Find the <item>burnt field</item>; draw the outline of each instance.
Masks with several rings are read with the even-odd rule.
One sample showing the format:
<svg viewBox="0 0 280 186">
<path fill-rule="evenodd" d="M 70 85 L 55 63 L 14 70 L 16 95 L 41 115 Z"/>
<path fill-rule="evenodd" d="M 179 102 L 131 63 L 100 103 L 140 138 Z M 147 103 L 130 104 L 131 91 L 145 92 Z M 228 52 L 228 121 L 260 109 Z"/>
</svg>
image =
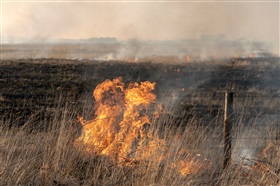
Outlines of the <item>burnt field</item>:
<svg viewBox="0 0 280 186">
<path fill-rule="evenodd" d="M 279 141 L 280 137 L 279 102 L 280 74 L 279 58 L 269 58 L 238 58 L 225 60 L 183 63 L 165 63 L 145 61 L 141 62 L 82 60 L 58 59 L 25 59 L 3 60 L 0 66 L 0 80 L 1 84 L 0 101 L 0 164 L 0 184 L 6 185 L 156 185 L 280 185 Z M 229 115 L 232 126 L 230 136 L 231 142 L 224 142 L 224 106 L 226 89 L 233 91 L 233 112 Z M 231 148 L 225 148 L 230 143 Z M 227 157 L 229 161 L 225 164 Z"/>
<path fill-rule="evenodd" d="M 279 58 L 266 58 L 244 59 L 239 58 L 215 62 L 217 61 L 198 62 L 181 64 L 142 62 L 136 63 L 130 63 L 123 61 L 65 60 L 67 59 L 31 59 L 3 60 L 0 67 L 0 79 L 1 83 L 0 102 L 0 112 L 4 119 L 12 120 L 14 125 L 21 125 L 31 117 L 35 120 L 41 121 L 52 116 L 58 106 L 57 99 L 63 99 L 64 101 L 58 104 L 67 104 L 75 107 L 81 116 L 84 110 L 83 106 L 86 99 L 91 96 L 94 89 L 97 85 L 107 79 L 113 79 L 117 77 L 121 77 L 125 83 L 134 82 L 141 82 L 145 81 L 156 82 L 155 93 L 158 101 L 165 103 L 168 102 L 173 108 L 186 109 L 192 108 L 194 114 L 202 116 L 222 114 L 222 110 L 224 91 L 231 86 L 235 92 L 236 102 L 235 106 L 236 110 L 244 109 L 244 100 L 253 100 L 254 104 L 250 110 L 253 109 L 255 114 L 275 114 L 278 110 L 270 105 L 279 103 L 279 90 L 280 86 L 279 75 Z M 14 118 L 22 118 L 19 120 Z"/>
</svg>

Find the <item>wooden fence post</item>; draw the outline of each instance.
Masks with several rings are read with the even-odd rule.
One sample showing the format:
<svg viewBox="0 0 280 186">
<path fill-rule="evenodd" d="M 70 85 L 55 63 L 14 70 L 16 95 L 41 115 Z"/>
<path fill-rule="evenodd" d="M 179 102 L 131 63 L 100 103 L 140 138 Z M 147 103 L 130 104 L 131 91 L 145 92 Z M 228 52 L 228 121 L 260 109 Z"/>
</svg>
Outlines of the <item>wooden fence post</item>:
<svg viewBox="0 0 280 186">
<path fill-rule="evenodd" d="M 233 92 L 226 91 L 225 95 L 225 99 L 224 116 L 224 129 L 223 133 L 224 133 L 223 139 L 224 145 L 223 169 L 225 169 L 229 166 L 231 158 L 231 151 L 232 153 L 231 144 L 232 139 L 231 132 L 232 127 L 233 109 Z"/>
</svg>

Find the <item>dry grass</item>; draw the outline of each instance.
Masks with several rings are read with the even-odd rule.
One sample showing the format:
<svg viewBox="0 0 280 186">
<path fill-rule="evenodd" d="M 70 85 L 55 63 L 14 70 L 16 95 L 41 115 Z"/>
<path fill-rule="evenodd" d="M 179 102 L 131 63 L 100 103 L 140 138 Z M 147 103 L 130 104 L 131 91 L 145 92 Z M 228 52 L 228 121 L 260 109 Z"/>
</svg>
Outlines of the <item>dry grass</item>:
<svg viewBox="0 0 280 186">
<path fill-rule="evenodd" d="M 222 170 L 222 135 L 221 120 L 217 119 L 204 126 L 198 125 L 196 118 L 180 120 L 181 126 L 172 126 L 177 118 L 164 114 L 158 119 L 154 118 L 150 130 L 154 130 L 166 143 L 170 150 L 163 162 L 156 158 L 123 163 L 117 163 L 109 157 L 85 153 L 82 147 L 76 144 L 75 140 L 80 134 L 81 128 L 77 122 L 75 108 L 57 108 L 56 114 L 52 121 L 47 121 L 43 124 L 47 126 L 44 131 L 32 130 L 36 124 L 31 118 L 21 127 L 14 128 L 8 127 L 10 123 L 6 120 L 0 122 L 0 185 L 276 185 L 280 183 L 280 170 L 279 133 L 275 130 L 279 122 L 279 118 L 259 129 L 259 126 L 252 117 L 247 126 L 242 125 L 241 118 L 237 121 L 234 129 L 233 154 L 232 164 L 226 170 Z M 179 158 L 190 159 L 199 164 L 193 174 L 183 176 L 173 165 Z M 181 149 L 188 150 L 185 155 L 180 154 Z M 85 106 L 85 112 L 93 109 L 89 106 Z M 271 144 L 266 150 L 265 147 L 269 144 Z"/>
</svg>

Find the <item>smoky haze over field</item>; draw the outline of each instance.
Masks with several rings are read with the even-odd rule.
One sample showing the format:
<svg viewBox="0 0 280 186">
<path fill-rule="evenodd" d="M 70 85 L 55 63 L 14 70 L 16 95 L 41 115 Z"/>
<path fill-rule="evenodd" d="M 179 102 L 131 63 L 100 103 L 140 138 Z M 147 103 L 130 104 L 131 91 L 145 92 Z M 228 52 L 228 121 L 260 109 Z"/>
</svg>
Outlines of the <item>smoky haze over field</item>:
<svg viewBox="0 0 280 186">
<path fill-rule="evenodd" d="M 235 57 L 268 57 L 278 55 L 271 52 L 271 48 L 267 43 L 244 40 L 229 40 L 222 35 L 213 35 L 211 36 L 203 36 L 198 39 L 172 40 L 152 41 L 143 41 L 135 39 L 131 39 L 123 41 L 119 41 L 115 38 L 95 38 L 79 40 L 54 40 L 43 43 L 32 42 L 27 44 L 4 44 L 2 47 L 2 52 L 1 54 L 3 59 L 22 58 L 50 58 L 83 59 L 110 60 L 124 60 L 133 62 L 140 61 L 155 61 L 162 62 L 166 61 L 175 62 L 219 59 Z"/>
<path fill-rule="evenodd" d="M 101 55 L 93 55 L 92 58 L 110 58 L 110 56 L 123 55 L 138 57 L 149 55 L 190 55 L 199 56 L 199 58 L 233 56 L 234 54 L 247 56 L 253 52 L 267 52 L 279 56 L 279 2 L 201 2 L 197 3 L 191 2 L 108 2 L 53 2 L 34 2 L 30 3 L 22 2 L 9 2 L 9 0 L 2 3 L 2 43 L 6 44 L 15 43 L 84 43 L 89 38 L 96 38 L 107 37 L 116 38 L 118 46 L 114 47 L 112 51 L 107 51 Z M 45 52 L 45 55 L 54 51 L 50 46 L 46 47 L 41 46 L 41 52 L 37 53 L 37 57 Z M 69 57 L 77 54 L 72 52 Z M 22 51 L 18 47 L 16 50 Z"/>
</svg>

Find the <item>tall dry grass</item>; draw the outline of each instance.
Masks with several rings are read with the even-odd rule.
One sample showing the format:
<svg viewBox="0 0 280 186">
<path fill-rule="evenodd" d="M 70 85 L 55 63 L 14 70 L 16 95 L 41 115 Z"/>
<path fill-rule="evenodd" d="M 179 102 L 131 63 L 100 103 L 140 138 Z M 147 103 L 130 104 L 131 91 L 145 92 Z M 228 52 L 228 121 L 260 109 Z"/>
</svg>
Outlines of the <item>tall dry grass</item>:
<svg viewBox="0 0 280 186">
<path fill-rule="evenodd" d="M 81 128 L 78 123 L 76 108 L 70 106 L 65 108 L 57 108 L 52 119 L 40 124 L 47 126 L 42 130 L 36 130 L 37 121 L 32 120 L 32 116 L 22 127 L 11 127 L 9 121 L 3 119 L 0 124 L 0 185 L 275 185 L 280 184 L 280 162 L 279 141 L 277 137 L 276 126 L 279 122 L 279 118 L 259 130 L 259 126 L 252 117 L 245 127 L 242 123 L 241 115 L 234 125 L 232 162 L 228 168 L 223 171 L 222 121 L 219 117 L 210 121 L 208 125 L 200 125 L 196 118 L 181 118 L 178 125 L 174 126 L 173 123 L 178 123 L 178 118 L 169 114 L 162 113 L 160 118 L 153 118 L 151 130 L 162 139 L 170 149 L 163 162 L 156 158 L 125 163 L 117 163 L 109 157 L 85 153 L 82 147 L 75 144 L 75 140 L 81 135 Z M 193 174 L 182 175 L 173 165 L 179 158 L 190 159 L 198 165 Z M 89 113 L 93 111 L 93 105 L 85 105 L 84 112 Z M 272 144 L 267 150 L 265 155 L 263 151 L 268 144 Z M 179 154 L 181 148 L 190 153 Z"/>
</svg>

